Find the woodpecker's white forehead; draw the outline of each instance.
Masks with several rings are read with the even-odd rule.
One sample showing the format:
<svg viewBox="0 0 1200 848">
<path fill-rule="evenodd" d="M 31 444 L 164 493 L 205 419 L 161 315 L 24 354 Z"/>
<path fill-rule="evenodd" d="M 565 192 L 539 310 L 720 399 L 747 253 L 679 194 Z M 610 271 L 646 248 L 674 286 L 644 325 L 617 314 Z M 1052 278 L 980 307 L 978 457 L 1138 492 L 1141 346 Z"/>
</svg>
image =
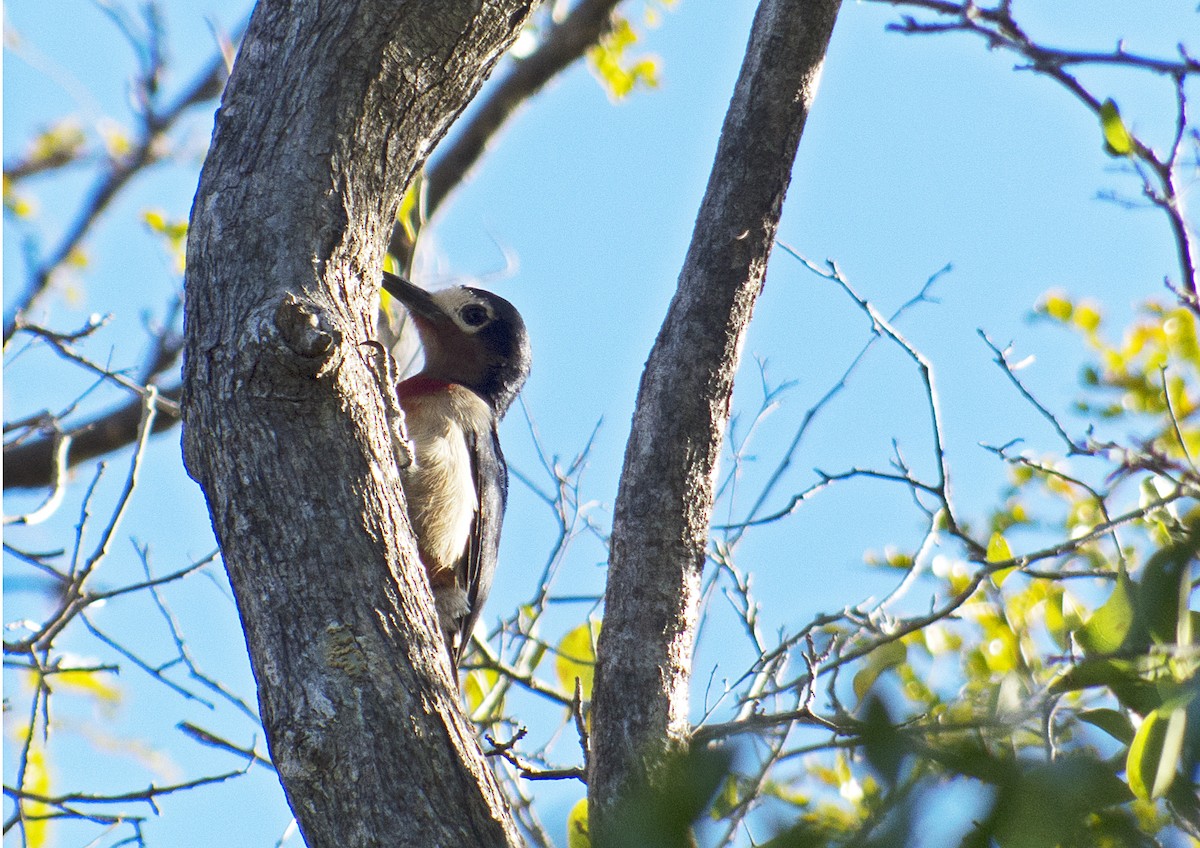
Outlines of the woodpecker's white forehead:
<svg viewBox="0 0 1200 848">
<path fill-rule="evenodd" d="M 491 304 L 468 289 L 459 285 L 432 292 L 431 296 L 434 302 L 449 315 L 456 325 L 465 332 L 473 334 L 495 318 L 495 313 Z M 483 308 L 487 315 L 487 321 L 481 323 L 469 324 L 464 321 L 460 313 L 465 306 L 473 304 Z"/>
</svg>

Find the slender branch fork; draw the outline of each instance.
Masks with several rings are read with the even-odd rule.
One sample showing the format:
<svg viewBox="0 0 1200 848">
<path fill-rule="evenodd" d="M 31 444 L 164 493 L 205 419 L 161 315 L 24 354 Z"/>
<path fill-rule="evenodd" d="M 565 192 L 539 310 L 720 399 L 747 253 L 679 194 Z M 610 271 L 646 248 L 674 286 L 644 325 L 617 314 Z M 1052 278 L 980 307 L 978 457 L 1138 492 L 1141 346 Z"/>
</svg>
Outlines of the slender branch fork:
<svg viewBox="0 0 1200 848">
<path fill-rule="evenodd" d="M 1142 179 L 1144 197 L 1167 217 L 1176 246 L 1179 280 L 1165 282 L 1185 306 L 1200 316 L 1200 294 L 1197 289 L 1200 260 L 1196 234 L 1189 224 L 1178 172 L 1189 122 L 1185 80 L 1200 74 L 1200 60 L 1188 53 L 1182 43 L 1178 47 L 1178 58 L 1166 59 L 1127 51 L 1121 42 L 1110 52 L 1082 51 L 1047 47 L 1029 35 L 1013 16 L 1011 0 L 1002 0 L 988 8 L 970 0 L 960 3 L 937 0 L 873 0 L 900 9 L 914 9 L 936 15 L 940 19 L 928 22 L 906 14 L 900 23 L 889 25 L 889 29 L 906 34 L 921 35 L 960 32 L 982 37 L 991 49 L 1002 49 L 1020 56 L 1026 63 L 1017 67 L 1051 78 L 1100 119 L 1106 102 L 1087 89 L 1070 70 L 1082 66 L 1105 66 L 1145 72 L 1169 78 L 1173 83 L 1176 100 L 1176 116 L 1173 137 L 1163 153 L 1154 149 L 1126 127 L 1132 142 L 1128 158 Z"/>
<path fill-rule="evenodd" d="M 137 440 L 141 420 L 140 403 L 148 388 L 177 363 L 181 341 L 173 328 L 181 308 L 179 299 L 174 300 L 160 325 L 146 327 L 151 334 L 149 348 L 139 369 L 118 369 L 95 362 L 79 349 L 108 325 L 111 316 L 91 316 L 79 330 L 62 332 L 21 320 L 18 327 L 31 341 L 13 355 L 13 360 L 39 345 L 50 348 L 61 358 L 98 377 L 93 390 L 106 383 L 135 395 L 131 401 L 79 423 L 73 417 L 92 390 L 86 391 L 57 413 L 43 412 L 5 424 L 5 487 L 32 488 L 48 485 L 52 491 L 44 508 L 51 513 L 70 469 L 91 458 L 113 451 Z M 154 433 L 170 427 L 179 420 L 178 385 L 157 391 Z M 36 523 L 46 518 L 44 513 L 10 519 L 5 522 Z"/>
<path fill-rule="evenodd" d="M 46 555 L 28 554 L 6 541 L 5 551 L 28 563 L 53 580 L 57 602 L 53 611 L 24 638 L 4 641 L 5 666 L 28 673 L 33 685 L 28 722 L 25 726 L 14 784 L 5 786 L 5 793 L 16 802 L 14 812 L 4 825 L 5 832 L 19 825 L 24 840 L 26 823 L 48 818 L 74 818 L 106 825 L 128 824 L 137 835 L 142 817 L 122 812 L 115 815 L 92 812 L 92 806 L 145 802 L 154 810 L 157 797 L 224 781 L 244 773 L 244 769 L 170 785 L 150 787 L 126 793 L 79 793 L 51 794 L 29 790 L 28 779 L 34 751 L 47 744 L 51 722 L 50 705 L 56 678 L 64 674 L 91 675 L 120 672 L 120 665 L 81 666 L 61 656 L 55 643 L 76 621 L 100 641 L 177 694 L 213 707 L 211 703 L 166 676 L 166 666 L 153 666 L 99 629 L 87 614 L 98 603 L 149 592 L 168 626 L 180 657 L 196 680 L 222 696 L 258 724 L 257 712 L 195 667 L 159 589 L 195 574 L 216 559 L 216 552 L 164 575 L 152 574 L 146 548 L 137 549 L 146 578 L 103 589 L 93 588 L 100 565 L 110 557 L 112 544 L 137 488 L 147 444 L 160 405 L 155 387 L 127 386 L 141 393 L 142 416 L 129 469 L 115 504 L 90 553 L 84 553 L 85 530 L 90 524 L 92 499 L 105 467 L 101 465 L 87 490 L 76 529 L 75 544 L 65 568 L 51 563 L 66 554 L 65 550 Z M 49 501 L 38 508 L 39 513 L 51 512 L 57 504 Z M 15 523 L 31 524 L 28 514 Z M 70 356 L 78 365 L 86 361 L 82 357 Z"/>
</svg>

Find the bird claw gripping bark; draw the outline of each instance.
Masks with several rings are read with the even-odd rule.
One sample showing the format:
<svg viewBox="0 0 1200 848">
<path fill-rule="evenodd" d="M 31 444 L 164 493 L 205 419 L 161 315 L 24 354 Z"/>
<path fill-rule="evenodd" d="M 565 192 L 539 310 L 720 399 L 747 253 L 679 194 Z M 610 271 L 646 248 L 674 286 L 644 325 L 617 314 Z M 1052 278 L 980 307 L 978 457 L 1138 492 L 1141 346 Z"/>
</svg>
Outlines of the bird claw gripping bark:
<svg viewBox="0 0 1200 848">
<path fill-rule="evenodd" d="M 396 464 L 399 469 L 407 469 L 412 465 L 414 458 L 413 445 L 407 434 L 405 415 L 399 403 L 395 389 L 399 379 L 397 362 L 385 346 L 376 340 L 366 340 L 360 346 L 371 348 L 376 354 L 371 364 L 381 391 L 384 404 L 390 439 Z"/>
</svg>

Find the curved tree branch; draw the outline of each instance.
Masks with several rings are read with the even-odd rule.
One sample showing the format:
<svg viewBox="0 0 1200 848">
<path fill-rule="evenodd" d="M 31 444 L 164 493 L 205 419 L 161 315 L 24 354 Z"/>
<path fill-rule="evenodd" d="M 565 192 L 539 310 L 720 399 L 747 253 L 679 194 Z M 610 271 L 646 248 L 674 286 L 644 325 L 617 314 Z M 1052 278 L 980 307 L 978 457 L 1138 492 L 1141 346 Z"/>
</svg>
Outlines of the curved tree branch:
<svg viewBox="0 0 1200 848">
<path fill-rule="evenodd" d="M 733 379 L 755 301 L 761 290 L 795 156 L 839 6 L 839 0 L 762 0 L 754 21 L 745 58 L 722 131 L 714 165 L 674 297 L 643 373 L 615 509 L 604 623 L 598 644 L 589 782 L 592 832 L 605 844 L 619 844 L 613 811 L 622 794 L 650 777 L 661 752 L 687 739 L 690 667 L 713 496 L 716 466 L 729 415 Z"/>
<path fill-rule="evenodd" d="M 76 353 L 65 343 L 89 334 L 102 325 L 102 321 L 87 326 L 77 333 L 62 335 L 25 324 L 22 330 L 39 336 L 64 356 L 133 392 L 134 398 L 80 424 L 65 426 L 61 420 L 45 415 L 17 425 L 5 421 L 6 432 L 23 427 L 37 426 L 41 432 L 25 432 L 5 444 L 3 450 L 3 488 L 37 488 L 53 485 L 62 479 L 60 473 L 96 457 L 111 453 L 134 443 L 138 437 L 142 415 L 142 398 L 147 386 L 156 385 L 159 377 L 176 366 L 183 342 L 172 329 L 163 330 L 154 339 L 148 356 L 136 381 L 96 365 Z M 157 390 L 157 410 L 151 433 L 156 434 L 171 429 L 180 422 L 181 385 L 177 383 L 169 388 Z M 178 301 L 169 312 L 167 327 L 173 323 L 181 305 Z"/>
<path fill-rule="evenodd" d="M 580 58 L 612 28 L 612 11 L 622 0 L 582 0 L 561 23 L 551 29 L 533 53 L 517 62 L 509 73 L 492 88 L 487 97 L 460 128 L 456 129 L 448 147 L 438 153 L 426 174 L 427 198 L 427 214 L 430 218 L 485 152 L 487 146 L 524 102 L 536 94 L 553 78 Z M 410 249 L 402 226 L 398 223 L 393 226 L 388 253 L 403 258 Z"/>
<path fill-rule="evenodd" d="M 136 439 L 142 415 L 142 400 L 134 398 L 60 434 L 50 433 L 4 446 L 3 454 L 3 488 L 37 488 L 50 485 L 54 478 L 56 445 L 65 438 L 70 440 L 64 467 L 69 469 L 96 457 L 108 454 L 132 444 Z M 163 404 L 159 408 L 151 432 L 156 434 L 172 428 L 179 423 L 178 409 Z M 177 385 L 159 391 L 159 397 L 164 401 L 179 402 L 182 387 Z"/>
<path fill-rule="evenodd" d="M 515 824 L 461 706 L 404 509 L 382 391 L 359 345 L 373 336 L 382 254 L 404 188 L 516 35 L 531 9 L 527 0 L 446 0 L 433 15 L 423 0 L 382 0 L 321 4 L 259 1 L 226 89 L 192 213 L 187 260 L 183 403 L 185 464 L 205 493 L 243 623 L 272 757 L 309 848 L 325 846 L 512 846 L 520 843 Z"/>
<path fill-rule="evenodd" d="M 908 34 L 969 33 L 983 38 L 990 49 L 1004 49 L 1029 62 L 1019 67 L 1051 78 L 1082 103 L 1102 122 L 1105 103 L 1074 76 L 1073 69 L 1086 66 L 1105 66 L 1141 71 L 1170 78 L 1176 88 L 1177 112 L 1174 138 L 1166 152 L 1158 152 L 1131 132 L 1130 161 L 1137 163 L 1146 199 L 1167 216 L 1176 244 L 1180 278 L 1176 283 L 1166 282 L 1185 307 L 1200 315 L 1200 250 L 1187 214 L 1179 174 L 1181 145 L 1189 124 L 1185 82 L 1200 75 L 1200 61 L 1178 44 L 1179 59 L 1166 59 L 1128 51 L 1120 41 L 1113 51 L 1103 52 L 1054 48 L 1030 37 L 1013 16 L 1011 2 L 1002 2 L 991 8 L 982 8 L 969 0 L 961 3 L 944 0 L 875 0 L 899 8 L 916 8 L 942 17 L 928 22 L 905 15 L 901 23 L 889 25 L 889 29 Z"/>
</svg>

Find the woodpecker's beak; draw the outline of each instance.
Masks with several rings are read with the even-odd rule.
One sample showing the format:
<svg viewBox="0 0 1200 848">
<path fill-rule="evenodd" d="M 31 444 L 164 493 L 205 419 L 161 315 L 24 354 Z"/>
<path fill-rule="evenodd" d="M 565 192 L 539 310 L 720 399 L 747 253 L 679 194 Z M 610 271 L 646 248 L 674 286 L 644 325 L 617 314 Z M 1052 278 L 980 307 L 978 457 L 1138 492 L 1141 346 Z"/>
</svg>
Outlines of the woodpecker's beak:
<svg viewBox="0 0 1200 848">
<path fill-rule="evenodd" d="M 430 321 L 443 321 L 448 320 L 446 314 L 436 303 L 429 292 L 396 275 L 383 271 L 383 289 L 402 303 L 412 314 L 415 318 Z"/>
<path fill-rule="evenodd" d="M 501 417 L 524 383 L 529 371 L 530 351 L 524 323 L 512 304 L 497 295 L 475 288 L 457 286 L 431 293 L 395 275 L 384 272 L 381 287 L 406 308 L 420 338 L 424 361 L 420 375 L 447 383 L 456 384 L 472 391 L 490 405 L 493 416 Z"/>
<path fill-rule="evenodd" d="M 451 317 L 429 292 L 400 277 L 384 272 L 382 288 L 406 307 L 420 338 L 425 361 L 424 372 L 443 380 L 470 385 L 483 367 L 480 358 L 482 351 L 478 344 L 459 330 Z"/>
</svg>

